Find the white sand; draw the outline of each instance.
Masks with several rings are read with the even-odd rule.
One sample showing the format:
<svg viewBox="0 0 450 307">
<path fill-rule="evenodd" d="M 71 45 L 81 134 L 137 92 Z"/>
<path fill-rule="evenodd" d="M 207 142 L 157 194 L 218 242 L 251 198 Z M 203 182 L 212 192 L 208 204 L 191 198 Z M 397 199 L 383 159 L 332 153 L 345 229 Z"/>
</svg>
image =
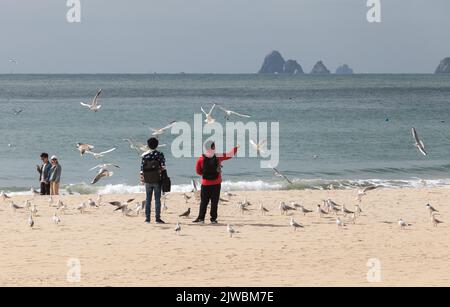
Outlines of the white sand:
<svg viewBox="0 0 450 307">
<path fill-rule="evenodd" d="M 245 197 L 254 204 L 251 212 L 242 216 L 233 205 L 222 205 L 219 209 L 220 225 L 191 225 L 199 206 L 192 201 L 188 206 L 192 208 L 193 216 L 189 219 L 177 218 L 187 207 L 181 194 L 170 195 L 167 202 L 169 210 L 162 215 L 167 225 L 144 225 L 144 217 L 122 217 L 107 201 L 128 199 L 132 196 L 141 201 L 144 195 L 111 195 L 103 197 L 103 205 L 98 209 L 89 208 L 87 213 L 82 215 L 75 210 L 76 206 L 90 196 L 63 196 L 63 200 L 70 208 L 66 215 L 60 215 L 63 224 L 55 226 L 51 218 L 55 209 L 48 206 L 47 197 L 13 197 L 21 206 L 26 198 L 38 205 L 39 212 L 34 230 L 27 226 L 27 214 L 23 209 L 14 213 L 7 203 L 0 201 L 0 222 L 2 229 L 0 236 L 0 285 L 5 286 L 174 286 L 283 286 L 338 285 L 351 286 L 450 285 L 450 229 L 447 223 L 432 228 L 425 206 L 428 201 L 441 212 L 440 219 L 450 223 L 450 189 L 404 189 L 398 190 L 380 189 L 368 193 L 362 204 L 363 216 L 358 219 L 356 225 L 350 224 L 343 230 L 338 230 L 333 218 L 318 218 L 315 212 L 306 217 L 295 212 L 295 219 L 306 227 L 295 232 L 288 226 L 290 217 L 280 215 L 278 201 L 302 201 L 308 209 L 314 209 L 321 199 L 330 197 L 339 204 L 345 203 L 348 209 L 354 210 L 356 191 L 283 191 L 241 192 L 233 200 L 233 204 Z M 381 283 L 372 283 L 367 281 L 367 261 L 371 258 L 379 259 L 381 266 Z M 68 270 L 67 262 L 69 258 L 79 259 L 81 266 L 81 282 L 69 283 L 66 277 Z M 232 223 L 240 233 L 230 239 L 226 231 L 226 223 Z M 401 217 L 414 225 L 401 232 L 396 222 Z M 257 204 L 261 200 L 270 211 L 267 216 L 261 216 Z M 178 219 L 182 224 L 182 236 L 176 236 L 173 230 Z"/>
</svg>

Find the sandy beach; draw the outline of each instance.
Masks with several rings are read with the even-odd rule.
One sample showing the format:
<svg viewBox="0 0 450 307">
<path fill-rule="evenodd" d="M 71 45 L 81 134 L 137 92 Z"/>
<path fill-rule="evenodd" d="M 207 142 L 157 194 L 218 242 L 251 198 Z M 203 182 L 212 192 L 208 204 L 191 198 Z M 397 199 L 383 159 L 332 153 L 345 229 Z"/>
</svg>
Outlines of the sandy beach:
<svg viewBox="0 0 450 307">
<path fill-rule="evenodd" d="M 58 227 L 51 221 L 55 208 L 49 206 L 47 197 L 16 196 L 12 199 L 21 206 L 27 198 L 36 204 L 39 211 L 32 230 L 27 225 L 28 214 L 24 209 L 13 212 L 8 202 L 1 202 L 0 211 L 1 234 L 0 269 L 0 285 L 5 286 L 244 286 L 375 286 L 389 286 L 450 285 L 450 247 L 448 224 L 444 223 L 435 228 L 431 225 L 425 205 L 429 202 L 441 212 L 440 219 L 447 222 L 450 215 L 448 204 L 450 189 L 379 189 L 368 193 L 362 203 L 363 214 L 354 225 L 350 223 L 341 231 L 335 224 L 335 218 L 319 218 L 315 212 L 305 216 L 294 210 L 293 217 L 305 227 L 294 232 L 289 226 L 290 217 L 281 215 L 278 206 L 280 200 L 301 202 L 309 209 L 314 209 L 320 200 L 328 197 L 352 210 L 356 202 L 356 190 L 340 191 L 288 191 L 238 192 L 229 204 L 222 204 L 219 209 L 220 225 L 192 225 L 191 219 L 177 218 L 188 207 L 192 207 L 194 216 L 197 212 L 197 205 L 191 201 L 187 206 L 181 194 L 170 194 L 167 201 L 168 211 L 162 213 L 167 225 L 144 224 L 144 217 L 125 217 L 106 202 L 131 198 L 141 201 L 144 195 L 104 195 L 100 209 L 90 208 L 82 215 L 76 209 L 78 204 L 88 199 L 89 195 L 61 197 L 69 208 L 65 215 L 61 214 L 61 223 Z M 70 258 L 79 259 L 81 266 L 81 282 L 67 282 L 68 268 L 67 263 Z M 368 282 L 367 275 L 369 268 L 366 263 L 372 258 L 380 259 L 381 282 Z M 233 205 L 245 197 L 253 204 L 251 211 L 243 216 Z M 413 225 L 405 230 L 400 230 L 396 221 L 401 217 Z M 226 223 L 231 223 L 239 233 L 230 239 L 226 230 Z M 257 204 L 261 200 L 270 211 L 266 216 L 261 216 Z M 178 219 L 182 225 L 181 235 L 177 236 L 173 229 Z"/>
</svg>

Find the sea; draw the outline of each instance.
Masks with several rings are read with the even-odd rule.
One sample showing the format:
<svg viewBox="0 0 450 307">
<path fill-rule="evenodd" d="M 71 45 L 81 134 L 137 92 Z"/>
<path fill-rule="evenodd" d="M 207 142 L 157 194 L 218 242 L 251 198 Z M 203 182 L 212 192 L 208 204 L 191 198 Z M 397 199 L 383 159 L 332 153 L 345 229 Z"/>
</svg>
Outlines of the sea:
<svg viewBox="0 0 450 307">
<path fill-rule="evenodd" d="M 293 184 L 275 175 L 270 168 L 261 168 L 261 157 L 238 157 L 223 163 L 223 190 L 325 189 L 331 185 L 336 189 L 349 189 L 373 184 L 393 188 L 416 187 L 450 187 L 450 75 L 390 74 L 321 75 L 284 75 L 150 74 L 40 75 L 5 74 L 0 76 L 0 190 L 10 193 L 26 193 L 39 184 L 35 166 L 40 163 L 39 155 L 43 152 L 58 156 L 63 170 L 61 183 L 64 191 L 70 193 L 129 193 L 142 192 L 143 188 L 139 183 L 140 157 L 123 139 L 128 138 L 144 144 L 151 135 L 149 127 L 162 127 L 173 120 L 194 123 L 194 114 L 201 114 L 200 107 L 208 109 L 215 103 L 232 110 L 251 115 L 250 119 L 231 117 L 230 121 L 279 122 L 279 145 L 275 149 L 279 154 L 278 170 L 291 180 Z M 172 154 L 171 145 L 176 136 L 170 130 L 160 137 L 160 142 L 168 145 L 160 149 L 165 155 L 174 191 L 190 191 L 192 178 L 198 179 L 195 170 L 196 157 L 177 158 Z M 88 169 L 100 163 L 113 163 L 120 166 L 111 177 L 102 179 L 96 186 L 89 184 L 96 173 Z M 115 151 L 98 160 L 89 155 L 80 156 L 75 146 L 77 142 L 93 144 L 97 152 L 116 147 Z M 81 106 L 80 101 L 90 102 L 99 88 L 104 89 L 99 101 L 102 107 L 96 114 Z M 411 130 L 412 126 L 416 128 L 429 154 L 425 157 L 415 148 Z M 223 112 L 216 108 L 212 113 L 218 122 L 226 123 Z"/>
</svg>

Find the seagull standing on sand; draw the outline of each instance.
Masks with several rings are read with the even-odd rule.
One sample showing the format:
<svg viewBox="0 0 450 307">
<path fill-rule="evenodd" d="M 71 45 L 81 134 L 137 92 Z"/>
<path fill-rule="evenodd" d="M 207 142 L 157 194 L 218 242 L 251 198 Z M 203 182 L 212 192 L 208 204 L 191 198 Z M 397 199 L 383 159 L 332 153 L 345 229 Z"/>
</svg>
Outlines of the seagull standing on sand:
<svg viewBox="0 0 450 307">
<path fill-rule="evenodd" d="M 53 223 L 57 225 L 61 222 L 60 218 L 59 217 L 56 212 L 55 212 L 52 218 Z"/>
<path fill-rule="evenodd" d="M 33 204 L 30 211 L 32 215 L 36 217 L 38 212 L 37 206 L 34 204 Z"/>
<path fill-rule="evenodd" d="M 112 152 L 116 150 L 116 148 L 112 148 L 108 150 L 103 152 L 97 153 L 93 152 L 89 150 L 90 151 L 86 151 L 86 153 L 88 153 L 94 156 L 95 159 L 99 159 L 104 157 L 107 154 Z"/>
<path fill-rule="evenodd" d="M 31 228 L 33 228 L 35 223 L 34 222 L 31 212 L 28 219 L 28 226 Z"/>
<path fill-rule="evenodd" d="M 301 212 L 305 215 L 303 216 L 306 216 L 306 214 L 311 213 L 314 211 L 305 208 L 304 205 L 300 205 L 299 207 Z"/>
<path fill-rule="evenodd" d="M 87 104 L 83 102 L 80 102 L 81 105 L 85 107 L 89 108 L 90 111 L 96 112 L 103 106 L 99 105 L 98 104 L 98 99 L 101 93 L 102 93 L 102 89 L 99 89 L 93 100 L 92 100 L 91 104 Z"/>
<path fill-rule="evenodd" d="M 208 113 L 204 111 L 203 107 L 201 107 L 201 110 L 204 114 L 206 116 L 205 123 L 210 124 L 214 123 L 217 121 L 212 117 L 212 113 L 216 105 L 215 103 L 211 108 L 209 112 Z"/>
<path fill-rule="evenodd" d="M 177 222 L 176 226 L 174 230 L 175 230 L 176 235 L 180 235 L 181 231 L 181 226 L 179 222 Z"/>
<path fill-rule="evenodd" d="M 249 118 L 252 116 L 240 113 L 230 110 L 228 110 L 218 105 L 218 108 L 225 112 L 225 119 L 228 120 L 230 119 L 231 115 L 234 115 L 240 117 Z"/>
<path fill-rule="evenodd" d="M 437 219 L 436 216 L 438 214 L 433 213 L 432 215 L 431 213 L 431 222 L 435 228 L 436 227 L 438 226 L 438 224 L 443 223 L 442 221 Z"/>
<path fill-rule="evenodd" d="M 344 228 L 342 227 L 346 226 L 342 220 L 338 217 L 337 216 L 336 222 L 336 226 L 337 224 L 338 228 Z"/>
<path fill-rule="evenodd" d="M 403 230 L 407 227 L 412 225 L 406 222 L 401 218 L 398 220 L 398 224 L 401 230 Z"/>
<path fill-rule="evenodd" d="M 1 191 L 0 193 L 0 197 L 1 197 L 3 201 L 7 201 L 5 200 L 8 199 L 12 198 L 5 193 L 3 192 L 5 191 Z"/>
<path fill-rule="evenodd" d="M 94 200 L 90 198 L 88 200 L 88 204 L 91 208 L 92 207 L 98 208 L 98 206 Z"/>
<path fill-rule="evenodd" d="M 351 211 L 346 208 L 344 204 L 343 204 L 341 208 L 341 211 L 344 217 L 345 216 L 348 214 L 353 214 L 356 212 Z"/>
<path fill-rule="evenodd" d="M 172 121 L 166 126 L 162 128 L 148 128 L 152 131 L 152 136 L 156 136 L 157 137 L 162 135 L 166 132 L 164 131 L 167 130 L 171 128 L 176 122 L 177 121 Z"/>
<path fill-rule="evenodd" d="M 316 210 L 320 218 L 321 217 L 324 215 L 328 214 L 327 212 L 322 209 L 320 204 L 317 204 L 317 208 Z"/>
<path fill-rule="evenodd" d="M 415 142 L 414 146 L 425 156 L 427 156 L 427 152 L 426 152 L 424 143 L 423 142 L 419 137 L 417 132 L 415 128 L 413 128 L 411 129 L 413 137 L 415 141 Z"/>
<path fill-rule="evenodd" d="M 21 207 L 15 204 L 13 200 L 12 202 L 11 200 L 10 207 L 15 213 L 16 211 L 16 210 L 20 209 L 24 209 L 24 207 Z"/>
<path fill-rule="evenodd" d="M 77 208 L 78 211 L 82 214 L 85 212 L 86 208 L 86 203 L 84 202 L 80 204 Z"/>
<path fill-rule="evenodd" d="M 301 225 L 295 221 L 293 217 L 291 217 L 290 221 L 290 225 L 293 229 L 295 231 L 298 229 L 296 228 L 301 228 L 305 227 Z"/>
<path fill-rule="evenodd" d="M 263 216 L 266 215 L 267 211 L 268 213 L 269 211 L 268 209 L 264 207 L 262 202 L 260 202 L 260 208 L 259 206 L 260 211 Z"/>
<path fill-rule="evenodd" d="M 79 151 L 81 156 L 83 156 L 85 152 L 90 151 L 95 147 L 92 145 L 81 143 L 77 143 L 76 146 L 77 150 Z"/>
<path fill-rule="evenodd" d="M 236 232 L 232 226 L 233 225 L 227 224 L 227 231 L 229 234 L 230 238 L 234 237 L 233 236 Z"/>
<path fill-rule="evenodd" d="M 286 215 L 288 211 L 291 211 L 296 210 L 296 209 L 289 206 L 284 202 L 280 202 L 279 208 L 281 212 L 282 215 Z"/>
</svg>

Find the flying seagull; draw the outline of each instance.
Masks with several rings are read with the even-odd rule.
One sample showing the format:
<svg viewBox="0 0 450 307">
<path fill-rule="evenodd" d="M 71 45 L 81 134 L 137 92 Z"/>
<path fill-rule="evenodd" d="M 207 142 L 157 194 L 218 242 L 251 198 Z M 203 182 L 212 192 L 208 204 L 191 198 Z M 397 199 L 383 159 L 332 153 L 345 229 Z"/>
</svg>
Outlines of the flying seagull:
<svg viewBox="0 0 450 307">
<path fill-rule="evenodd" d="M 120 168 L 120 166 L 114 164 L 108 163 L 104 164 L 100 164 L 94 167 L 89 170 L 90 171 L 94 170 L 98 168 L 100 169 L 104 169 L 110 167 Z"/>
<path fill-rule="evenodd" d="M 77 150 L 80 152 L 81 156 L 86 152 L 87 152 L 91 151 L 94 147 L 95 146 L 87 144 L 81 143 L 77 143 L 76 146 Z"/>
<path fill-rule="evenodd" d="M 250 140 L 250 143 L 255 150 L 256 150 L 257 154 L 264 153 L 264 150 L 261 148 L 266 144 L 267 140 L 265 139 L 263 140 L 262 140 L 258 143 L 254 142 L 256 141 Z"/>
<path fill-rule="evenodd" d="M 17 59 L 11 58 L 7 61 L 9 61 L 9 63 L 15 64 L 19 64 L 18 63 Z"/>
<path fill-rule="evenodd" d="M 370 185 L 372 186 L 368 186 L 361 190 L 358 190 L 357 196 L 357 200 L 361 203 L 362 199 L 363 196 L 367 195 L 366 192 L 373 190 L 377 188 L 377 186 Z"/>
<path fill-rule="evenodd" d="M 419 137 L 415 128 L 412 128 L 412 134 L 414 138 L 415 142 L 414 146 L 416 146 L 419 151 L 425 156 L 427 156 L 427 152 L 426 152 L 424 143 L 423 142 Z"/>
<path fill-rule="evenodd" d="M 13 115 L 17 115 L 16 116 L 22 113 L 23 111 L 23 109 L 14 109 L 13 111 Z"/>
<path fill-rule="evenodd" d="M 208 113 L 204 111 L 203 107 L 201 107 L 201 110 L 205 115 L 206 116 L 205 123 L 210 124 L 215 123 L 216 120 L 212 117 L 212 113 L 216 105 L 214 104 L 211 108 L 209 112 Z"/>
<path fill-rule="evenodd" d="M 91 104 L 87 104 L 83 102 L 80 102 L 81 105 L 85 107 L 89 108 L 90 111 L 97 112 L 101 107 L 102 106 L 97 104 L 98 100 L 98 98 L 102 92 L 102 89 L 99 89 L 96 95 L 92 101 Z"/>
<path fill-rule="evenodd" d="M 290 179 L 283 174 L 275 168 L 272 168 L 274 172 L 274 175 L 280 177 L 284 179 L 290 184 L 292 185 L 293 183 Z"/>
<path fill-rule="evenodd" d="M 85 152 L 88 153 L 94 156 L 95 159 L 99 159 L 103 157 L 108 153 L 110 153 L 116 150 L 116 148 L 112 148 L 108 150 L 103 152 L 97 153 L 91 151 L 89 150 Z"/>
<path fill-rule="evenodd" d="M 133 140 L 129 139 L 124 139 L 122 140 L 128 143 L 130 148 L 135 150 L 139 155 L 141 155 L 147 151 L 149 150 L 149 146 L 141 143 L 135 142 Z"/>
<path fill-rule="evenodd" d="M 177 121 L 172 121 L 166 126 L 162 128 L 156 128 L 158 129 L 152 128 L 148 128 L 153 131 L 152 136 L 159 136 L 164 134 L 165 132 L 165 130 L 170 129 L 176 122 Z"/>
<path fill-rule="evenodd" d="M 94 178 L 91 183 L 92 185 L 97 183 L 100 179 L 105 177 L 109 177 L 113 176 L 114 173 L 105 168 L 101 168 L 97 174 Z"/>
<path fill-rule="evenodd" d="M 11 197 L 5 193 L 3 192 L 5 191 L 1 191 L 0 194 L 0 196 L 3 200 L 4 202 L 6 199 L 10 199 Z"/>
<path fill-rule="evenodd" d="M 252 116 L 240 113 L 230 110 L 228 110 L 220 106 L 217 107 L 224 112 L 225 112 L 225 117 L 228 121 L 230 119 L 231 115 L 234 115 L 240 117 L 249 118 Z"/>
</svg>

